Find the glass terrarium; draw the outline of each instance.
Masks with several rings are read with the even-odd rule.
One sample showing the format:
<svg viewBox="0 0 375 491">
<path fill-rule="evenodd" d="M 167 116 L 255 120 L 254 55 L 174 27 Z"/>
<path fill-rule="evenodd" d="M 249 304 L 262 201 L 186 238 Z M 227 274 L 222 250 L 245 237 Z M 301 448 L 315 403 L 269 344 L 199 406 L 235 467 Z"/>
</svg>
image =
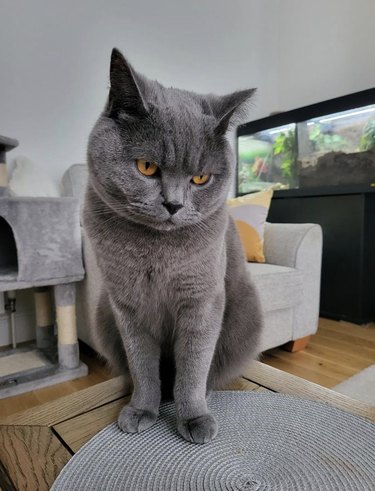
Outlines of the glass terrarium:
<svg viewBox="0 0 375 491">
<path fill-rule="evenodd" d="M 307 107 L 279 114 L 240 126 L 237 132 L 238 162 L 237 187 L 238 194 L 243 194 L 271 187 L 281 190 L 298 188 L 358 184 L 370 185 L 375 183 L 375 88 L 365 91 Z"/>
</svg>

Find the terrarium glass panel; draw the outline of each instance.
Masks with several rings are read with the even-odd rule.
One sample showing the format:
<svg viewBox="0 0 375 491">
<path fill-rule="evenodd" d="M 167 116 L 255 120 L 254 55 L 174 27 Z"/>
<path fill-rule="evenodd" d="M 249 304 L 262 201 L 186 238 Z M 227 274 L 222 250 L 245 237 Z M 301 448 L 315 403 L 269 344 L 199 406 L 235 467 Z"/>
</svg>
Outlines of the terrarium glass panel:
<svg viewBox="0 0 375 491">
<path fill-rule="evenodd" d="M 288 189 L 296 186 L 296 159 L 297 155 L 296 124 L 292 123 L 280 127 L 264 130 L 249 136 L 240 136 L 238 139 L 238 161 L 239 165 L 238 172 L 238 186 L 240 194 L 259 190 L 270 187 L 271 182 L 276 189 Z"/>
<path fill-rule="evenodd" d="M 368 184 L 375 181 L 375 104 L 364 107 L 341 112 L 312 119 L 298 125 L 298 178 L 300 187 L 307 187 L 329 185 Z"/>
<path fill-rule="evenodd" d="M 248 135 L 238 136 L 238 192 L 242 194 L 272 187 L 276 189 L 288 189 L 332 185 L 365 184 L 375 183 L 375 103 L 364 107 L 348 110 L 264 130 Z"/>
</svg>

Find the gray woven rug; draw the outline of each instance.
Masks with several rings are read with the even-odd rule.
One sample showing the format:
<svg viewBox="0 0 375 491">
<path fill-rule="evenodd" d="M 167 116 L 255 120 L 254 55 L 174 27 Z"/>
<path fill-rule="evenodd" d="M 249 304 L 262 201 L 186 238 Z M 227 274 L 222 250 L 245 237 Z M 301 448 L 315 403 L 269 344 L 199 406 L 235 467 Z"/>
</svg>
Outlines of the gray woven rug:
<svg viewBox="0 0 375 491">
<path fill-rule="evenodd" d="M 116 424 L 109 425 L 84 446 L 67 464 L 52 487 L 52 491 L 178 491 L 244 490 L 327 491 L 375 491 L 375 425 L 367 421 L 326 405 L 280 394 L 223 391 L 214 393 L 208 403 L 219 422 L 219 432 L 217 438 L 209 444 L 197 445 L 184 441 L 176 432 L 174 405 L 170 403 L 162 405 L 158 422 L 146 432 L 134 435 L 121 433 Z"/>
</svg>

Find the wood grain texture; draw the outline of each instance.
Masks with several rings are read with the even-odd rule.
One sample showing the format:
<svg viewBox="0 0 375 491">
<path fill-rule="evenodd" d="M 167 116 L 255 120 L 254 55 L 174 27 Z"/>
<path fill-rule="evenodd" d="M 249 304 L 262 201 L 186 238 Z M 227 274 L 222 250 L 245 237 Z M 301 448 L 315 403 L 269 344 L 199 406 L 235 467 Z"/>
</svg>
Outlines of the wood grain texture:
<svg viewBox="0 0 375 491">
<path fill-rule="evenodd" d="M 87 412 L 67 421 L 57 424 L 53 427 L 56 432 L 68 445 L 76 453 L 81 447 L 83 445 L 104 428 L 117 420 L 118 415 L 123 406 L 127 403 L 130 397 L 128 396 Z"/>
<path fill-rule="evenodd" d="M 319 323 L 319 329 L 326 331 L 332 331 L 336 333 L 345 333 L 355 338 L 361 338 L 365 340 L 374 341 L 375 339 L 375 323 L 371 323 L 364 326 L 360 326 L 352 323 L 341 321 L 337 321 L 330 319 L 320 318 Z"/>
<path fill-rule="evenodd" d="M 9 415 L 19 412 L 27 410 L 40 404 L 36 396 L 33 392 L 29 392 L 19 396 L 15 396 L 3 399 L 0 400 L 0 421 L 5 418 Z"/>
<path fill-rule="evenodd" d="M 326 387 L 331 388 L 362 370 L 375 363 L 375 324 L 370 324 L 366 326 L 360 326 L 346 322 L 342 322 L 321 318 L 319 322 L 319 328 L 317 334 L 313 336 L 305 349 L 296 353 L 287 353 L 281 348 L 275 348 L 264 353 L 261 357 L 261 362 Z"/>
<path fill-rule="evenodd" d="M 54 434 L 51 428 L 46 427 L 12 426 L 0 426 L 0 459 L 10 479 L 18 491 L 48 491 L 58 474 L 71 457 L 71 455 Z"/>
<path fill-rule="evenodd" d="M 54 424 L 68 419 L 91 410 L 91 409 L 99 406 L 129 394 L 129 387 L 126 382 L 124 377 L 117 377 L 112 379 L 55 400 L 41 406 L 17 413 L 0 420 L 0 424 L 30 425 L 50 426 Z"/>
<path fill-rule="evenodd" d="M 319 339 L 311 339 L 310 345 L 323 354 L 333 360 L 342 362 L 345 356 L 345 361 L 356 367 L 363 367 L 364 365 L 368 366 L 375 362 L 375 351 L 368 348 L 363 347 L 353 350 L 354 346 L 341 341 L 336 336 L 334 342 L 330 339 L 320 335 Z"/>
<path fill-rule="evenodd" d="M 252 382 L 242 377 L 240 377 L 236 379 L 231 383 L 226 386 L 224 390 L 242 390 L 253 391 L 258 389 L 259 385 Z"/>
<path fill-rule="evenodd" d="M 291 366 L 301 367 L 302 369 L 313 370 L 320 374 L 323 377 L 328 374 L 338 380 L 349 378 L 352 374 L 353 368 L 339 361 L 335 361 L 326 359 L 323 362 L 321 357 L 315 352 L 304 350 L 303 352 L 293 353 L 292 358 L 290 354 L 291 353 L 275 349 L 268 352 L 267 355 L 282 362 Z"/>
<path fill-rule="evenodd" d="M 335 377 L 332 372 L 327 373 L 328 369 L 324 366 L 315 366 L 308 357 L 305 352 L 293 353 L 293 357 L 303 353 L 303 358 L 299 364 L 296 360 L 284 359 L 279 355 L 282 350 L 277 350 L 270 352 L 265 360 L 262 357 L 261 361 L 275 368 L 286 372 L 326 387 L 332 387 L 339 383 L 340 377 Z"/>
<path fill-rule="evenodd" d="M 298 396 L 307 399 L 326 403 L 350 413 L 367 419 L 375 423 L 375 407 L 371 406 L 359 401 L 354 400 L 346 396 L 293 375 L 256 361 L 254 362 L 244 371 L 243 376 L 252 382 L 256 383 L 268 389 L 278 392 Z"/>
</svg>

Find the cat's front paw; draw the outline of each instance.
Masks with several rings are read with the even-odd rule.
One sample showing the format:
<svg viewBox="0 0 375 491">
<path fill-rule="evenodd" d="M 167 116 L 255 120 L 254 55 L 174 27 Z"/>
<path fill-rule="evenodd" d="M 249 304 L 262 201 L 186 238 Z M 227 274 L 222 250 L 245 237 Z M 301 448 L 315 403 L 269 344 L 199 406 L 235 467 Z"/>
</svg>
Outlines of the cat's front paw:
<svg viewBox="0 0 375 491">
<path fill-rule="evenodd" d="M 158 414 L 154 413 L 150 411 L 137 409 L 127 404 L 121 411 L 118 417 L 118 425 L 122 431 L 129 433 L 138 433 L 143 431 L 147 429 L 153 425 L 157 421 Z"/>
<path fill-rule="evenodd" d="M 217 435 L 218 427 L 216 420 L 212 415 L 208 414 L 195 418 L 187 420 L 178 420 L 178 430 L 185 440 L 195 443 L 206 443 L 214 439 Z"/>
</svg>

